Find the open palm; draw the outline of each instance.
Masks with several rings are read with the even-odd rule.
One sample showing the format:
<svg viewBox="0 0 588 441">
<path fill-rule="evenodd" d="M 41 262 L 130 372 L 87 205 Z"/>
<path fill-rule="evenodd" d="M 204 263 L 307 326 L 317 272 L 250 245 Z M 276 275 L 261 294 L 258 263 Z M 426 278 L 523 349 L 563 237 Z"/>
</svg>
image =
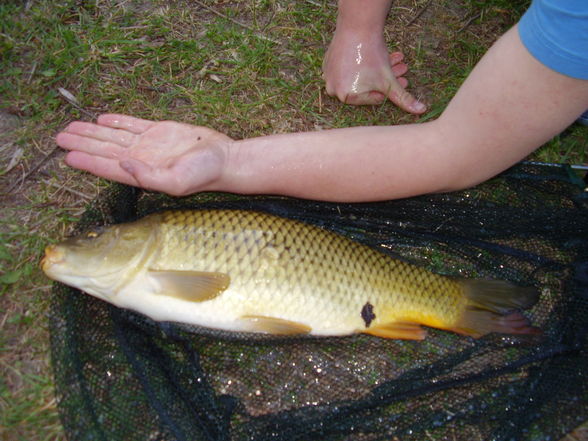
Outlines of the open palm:
<svg viewBox="0 0 588 441">
<path fill-rule="evenodd" d="M 56 136 L 56 142 L 62 147 L 70 151 L 65 159 L 68 165 L 87 171 L 99 176 L 128 184 L 165 192 L 174 195 L 183 195 L 203 190 L 221 176 L 228 146 L 233 141 L 229 137 L 212 129 L 186 124 L 168 121 L 155 122 L 123 115 L 106 114 L 99 117 L 96 123 L 74 122 Z"/>
</svg>

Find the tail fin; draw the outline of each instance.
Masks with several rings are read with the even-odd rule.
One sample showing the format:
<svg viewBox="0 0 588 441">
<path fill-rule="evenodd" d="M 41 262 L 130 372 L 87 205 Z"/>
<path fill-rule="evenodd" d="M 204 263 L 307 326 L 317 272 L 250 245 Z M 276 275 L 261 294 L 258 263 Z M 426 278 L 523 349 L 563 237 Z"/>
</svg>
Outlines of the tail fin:
<svg viewBox="0 0 588 441">
<path fill-rule="evenodd" d="M 531 326 L 526 318 L 516 310 L 529 308 L 535 304 L 539 297 L 539 293 L 534 287 L 520 287 L 504 281 L 484 280 L 461 280 L 467 302 L 465 311 L 452 330 L 458 333 L 472 336 L 477 338 L 492 332 L 511 334 L 536 334 L 541 333 L 539 329 Z"/>
</svg>

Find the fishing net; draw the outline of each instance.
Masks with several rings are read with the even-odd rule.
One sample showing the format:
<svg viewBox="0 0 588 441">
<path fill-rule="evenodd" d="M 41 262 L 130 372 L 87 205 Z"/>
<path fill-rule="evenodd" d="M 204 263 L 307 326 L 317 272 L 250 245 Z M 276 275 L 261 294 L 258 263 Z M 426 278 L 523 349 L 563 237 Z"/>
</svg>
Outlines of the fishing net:
<svg viewBox="0 0 588 441">
<path fill-rule="evenodd" d="M 495 278 L 540 288 L 540 301 L 525 314 L 544 332 L 539 336 L 513 336 L 492 334 L 478 340 L 429 328 L 426 341 L 389 340 L 366 335 L 335 338 L 278 337 L 222 332 L 170 323 L 158 323 L 136 313 L 119 309 L 76 290 L 56 283 L 51 317 L 52 353 L 58 401 L 64 427 L 70 440 L 458 440 L 557 440 L 588 419 L 588 345 L 588 196 L 584 184 L 568 167 L 523 164 L 480 186 L 466 191 L 378 203 L 360 204 L 323 203 L 276 197 L 247 197 L 223 194 L 202 194 L 181 199 L 116 185 L 110 189 L 87 211 L 77 228 L 127 221 L 164 208 L 237 208 L 263 211 L 320 225 L 390 254 L 447 275 Z"/>
</svg>

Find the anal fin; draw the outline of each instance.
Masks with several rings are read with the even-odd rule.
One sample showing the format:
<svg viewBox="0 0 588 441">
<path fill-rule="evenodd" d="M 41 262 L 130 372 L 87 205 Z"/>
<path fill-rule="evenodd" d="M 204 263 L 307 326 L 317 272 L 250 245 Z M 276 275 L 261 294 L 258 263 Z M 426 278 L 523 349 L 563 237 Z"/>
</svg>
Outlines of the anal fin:
<svg viewBox="0 0 588 441">
<path fill-rule="evenodd" d="M 377 325 L 372 326 L 363 332 L 372 335 L 385 338 L 394 339 L 417 340 L 423 340 L 426 336 L 426 331 L 417 323 L 412 322 L 398 321 L 399 322 L 394 322 Z"/>
<path fill-rule="evenodd" d="M 280 335 L 287 335 L 308 334 L 312 329 L 311 327 L 304 324 L 279 318 L 265 316 L 251 315 L 243 316 L 240 319 L 247 322 L 247 328 L 252 332 L 257 332 Z"/>
</svg>

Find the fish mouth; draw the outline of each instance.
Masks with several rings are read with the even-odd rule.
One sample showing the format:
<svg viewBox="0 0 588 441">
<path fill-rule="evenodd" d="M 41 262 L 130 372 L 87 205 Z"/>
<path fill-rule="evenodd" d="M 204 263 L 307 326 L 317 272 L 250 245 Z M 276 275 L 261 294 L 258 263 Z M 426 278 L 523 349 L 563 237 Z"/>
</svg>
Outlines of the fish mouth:
<svg viewBox="0 0 588 441">
<path fill-rule="evenodd" d="M 40 263 L 41 268 L 45 273 L 52 266 L 56 264 L 61 263 L 64 261 L 65 254 L 63 249 L 59 248 L 55 245 L 50 245 L 45 248 L 45 254 Z"/>
</svg>

